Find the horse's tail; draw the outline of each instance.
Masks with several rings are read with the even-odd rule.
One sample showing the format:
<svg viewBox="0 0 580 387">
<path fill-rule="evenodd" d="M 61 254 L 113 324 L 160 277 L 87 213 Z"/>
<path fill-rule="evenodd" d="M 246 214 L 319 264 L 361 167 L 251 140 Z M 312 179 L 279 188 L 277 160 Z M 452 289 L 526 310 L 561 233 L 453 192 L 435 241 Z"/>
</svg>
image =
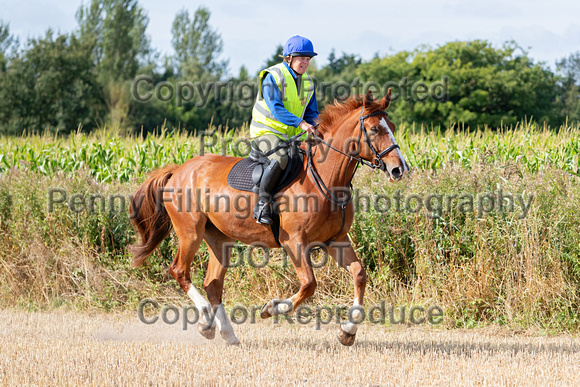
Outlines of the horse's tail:
<svg viewBox="0 0 580 387">
<path fill-rule="evenodd" d="M 135 228 L 141 236 L 141 245 L 136 243 L 129 247 L 133 256 L 133 267 L 139 267 L 145 260 L 167 236 L 172 228 L 172 224 L 163 202 L 163 189 L 177 167 L 177 165 L 170 165 L 152 172 L 150 176 L 137 190 L 132 198 L 129 211 L 131 220 Z"/>
</svg>

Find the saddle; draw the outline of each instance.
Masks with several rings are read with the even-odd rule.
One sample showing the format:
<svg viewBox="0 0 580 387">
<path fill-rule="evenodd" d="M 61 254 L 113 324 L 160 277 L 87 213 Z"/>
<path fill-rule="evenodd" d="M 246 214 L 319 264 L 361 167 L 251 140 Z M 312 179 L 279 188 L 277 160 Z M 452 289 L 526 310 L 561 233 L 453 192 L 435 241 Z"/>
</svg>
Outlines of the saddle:
<svg viewBox="0 0 580 387">
<path fill-rule="evenodd" d="M 251 146 L 251 151 L 248 157 L 241 160 L 233 166 L 228 175 L 227 180 L 228 185 L 233 188 L 244 191 L 257 193 L 264 167 L 268 164 L 269 160 L 263 152 L 252 141 Z M 289 160 L 284 174 L 277 185 L 273 194 L 277 193 L 296 179 L 303 167 L 303 155 L 296 143 L 290 143 L 288 152 Z"/>
<path fill-rule="evenodd" d="M 269 162 L 267 156 L 252 141 L 250 155 L 235 164 L 230 171 L 227 178 L 227 182 L 229 186 L 235 189 L 251 192 L 258 194 L 260 182 L 262 177 L 264 168 Z M 289 147 L 288 153 L 289 159 L 284 175 L 280 179 L 272 194 L 274 195 L 294 181 L 302 170 L 304 165 L 303 160 L 303 152 L 298 146 L 296 142 L 290 142 L 285 145 Z M 272 218 L 273 222 L 271 225 L 273 236 L 280 247 L 279 235 L 280 219 L 278 209 L 276 205 L 272 205 Z M 274 149 L 268 153 L 273 153 L 278 149 Z"/>
</svg>

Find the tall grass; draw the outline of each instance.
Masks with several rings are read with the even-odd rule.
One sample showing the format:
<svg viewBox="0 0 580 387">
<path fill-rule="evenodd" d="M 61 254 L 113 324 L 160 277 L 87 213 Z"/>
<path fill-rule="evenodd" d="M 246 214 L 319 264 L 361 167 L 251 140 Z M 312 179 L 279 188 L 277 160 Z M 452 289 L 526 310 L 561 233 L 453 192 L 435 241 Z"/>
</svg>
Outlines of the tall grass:
<svg viewBox="0 0 580 387">
<path fill-rule="evenodd" d="M 447 164 L 453 163 L 469 170 L 480 162 L 504 165 L 515 163 L 531 172 L 536 172 L 548 167 L 553 166 L 576 175 L 580 174 L 580 165 L 578 161 L 578 155 L 580 151 L 580 128 L 576 126 L 562 126 L 555 131 L 545 126 L 540 128 L 534 123 L 519 123 L 515 128 L 505 127 L 493 131 L 488 128 L 481 131 L 472 132 L 450 129 L 444 132 L 418 130 L 405 131 L 398 135 L 411 165 L 422 170 L 436 170 Z"/>
<path fill-rule="evenodd" d="M 404 182 L 388 184 L 384 177 L 362 168 L 353 183 L 360 197 L 370 197 L 370 206 L 360 201 L 350 236 L 369 273 L 368 304 L 384 300 L 390 305 L 437 304 L 445 310 L 447 325 L 472 326 L 492 322 L 514 326 L 536 326 L 552 330 L 576 330 L 579 326 L 580 263 L 578 158 L 580 128 L 563 127 L 553 131 L 526 123 L 512 130 L 432 133 L 402 127 L 396 135 L 413 172 Z M 162 301 L 185 300 L 166 270 L 176 251 L 175 236 L 168 238 L 149 260 L 145 268 L 131 269 L 127 247 L 135 238 L 121 200 L 92 211 L 86 202 L 91 195 L 111 196 L 131 194 L 148 171 L 169 163 L 181 163 L 200 151 L 199 139 L 180 133 L 162 132 L 158 135 L 119 137 L 105 131 L 89 135 L 74 134 L 66 138 L 37 135 L 0 139 L 0 244 L 0 304 L 35 309 L 67 305 L 79 308 L 113 309 L 134 307 L 140 299 L 153 296 Z M 244 265 L 228 270 L 225 303 L 260 303 L 273 297 L 286 297 L 296 291 L 298 282 L 291 266 L 278 251 L 262 270 Z M 350 303 L 353 297 L 351 277 L 331 263 L 316 270 L 319 286 L 312 302 L 317 304 Z M 517 202 L 511 210 L 507 199 L 502 199 L 503 208 L 480 212 L 476 201 L 484 196 L 501 193 L 522 198 L 531 204 L 525 216 Z M 218 129 L 218 141 L 203 150 L 220 154 L 223 145 L 228 154 L 243 153 L 234 143 L 247 134 L 247 129 L 228 131 Z M 194 264 L 194 283 L 200 288 L 208 253 L 203 245 Z M 431 198 L 435 204 L 439 195 L 447 201 L 438 209 L 422 207 L 412 211 L 406 205 Z M 64 188 L 68 199 L 48 210 L 49 191 Z M 473 208 L 460 207 L 460 194 L 475 199 Z M 82 197 L 84 204 L 74 211 L 71 195 Z M 397 195 L 403 198 L 400 211 L 394 205 Z M 379 194 L 383 200 L 379 206 L 373 204 Z M 320 253 L 314 259 L 325 259 Z"/>
</svg>

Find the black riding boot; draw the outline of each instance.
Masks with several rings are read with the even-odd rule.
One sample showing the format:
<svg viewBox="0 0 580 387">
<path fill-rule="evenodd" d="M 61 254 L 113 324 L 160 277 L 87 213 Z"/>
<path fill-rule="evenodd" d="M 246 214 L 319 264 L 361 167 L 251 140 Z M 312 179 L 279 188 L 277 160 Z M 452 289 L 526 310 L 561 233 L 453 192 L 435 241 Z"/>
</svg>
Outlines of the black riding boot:
<svg viewBox="0 0 580 387">
<path fill-rule="evenodd" d="M 280 166 L 278 160 L 270 160 L 263 173 L 259 188 L 259 198 L 253 213 L 253 218 L 257 220 L 257 223 L 272 224 L 272 210 L 271 206 L 272 200 L 272 194 L 278 182 L 284 171 Z"/>
</svg>

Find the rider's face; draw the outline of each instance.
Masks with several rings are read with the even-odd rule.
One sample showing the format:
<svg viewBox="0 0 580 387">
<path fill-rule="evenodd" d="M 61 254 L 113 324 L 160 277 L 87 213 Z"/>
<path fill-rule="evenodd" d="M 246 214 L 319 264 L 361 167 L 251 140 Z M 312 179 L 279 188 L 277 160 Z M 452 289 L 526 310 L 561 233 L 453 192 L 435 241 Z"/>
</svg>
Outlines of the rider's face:
<svg viewBox="0 0 580 387">
<path fill-rule="evenodd" d="M 291 59 L 291 63 L 290 67 L 298 74 L 300 75 L 306 72 L 307 69 L 309 65 L 311 58 L 312 57 L 304 56 L 296 56 Z"/>
</svg>

